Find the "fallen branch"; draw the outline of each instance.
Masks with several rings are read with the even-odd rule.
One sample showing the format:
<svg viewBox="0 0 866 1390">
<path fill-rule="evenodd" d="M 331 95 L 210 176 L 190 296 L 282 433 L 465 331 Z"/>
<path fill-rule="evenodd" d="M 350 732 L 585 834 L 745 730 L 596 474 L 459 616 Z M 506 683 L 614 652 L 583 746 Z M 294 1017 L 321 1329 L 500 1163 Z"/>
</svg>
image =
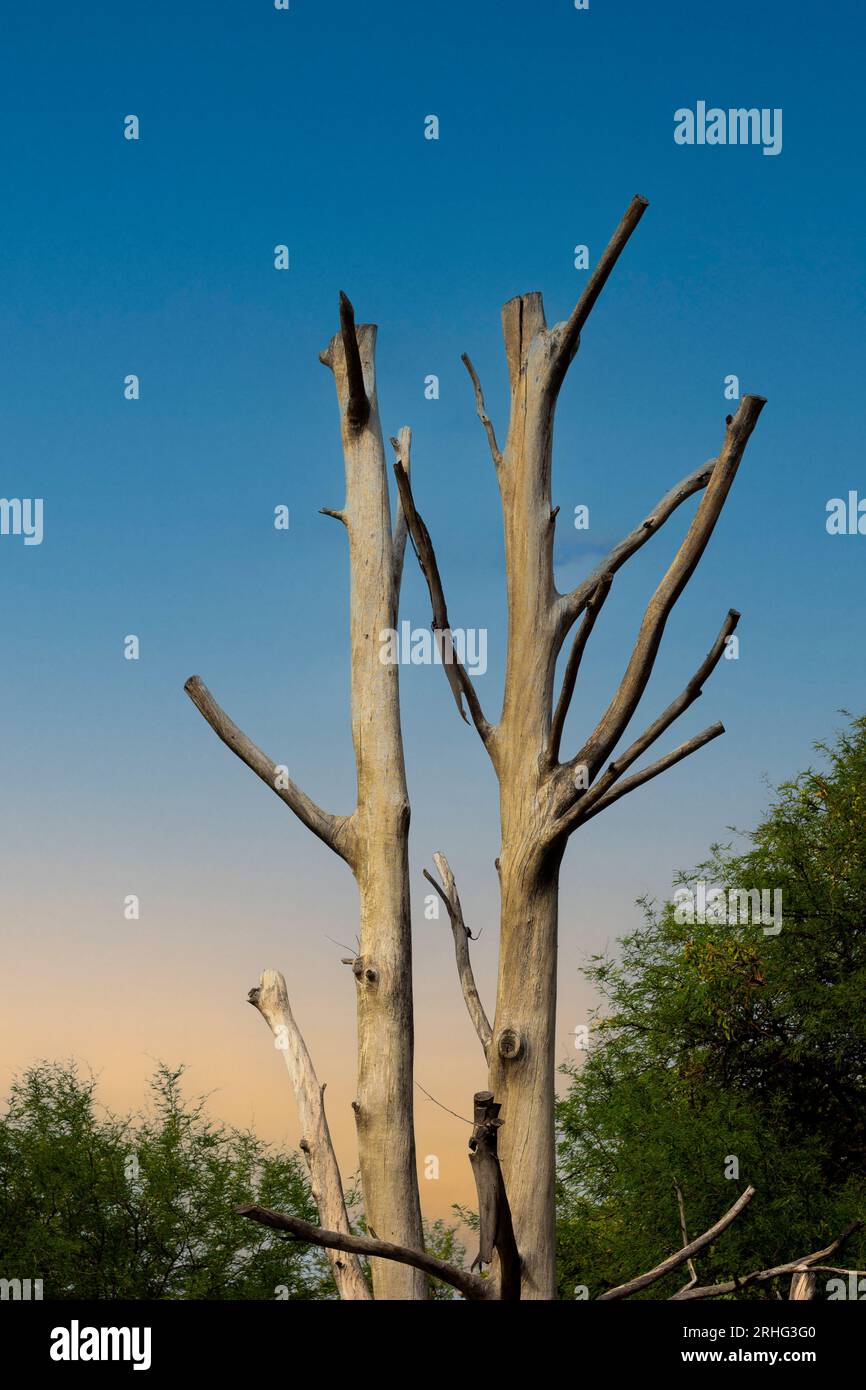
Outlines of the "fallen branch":
<svg viewBox="0 0 866 1390">
<path fill-rule="evenodd" d="M 671 1301 L 682 1301 L 723 1296 L 754 1284 L 766 1283 L 778 1277 L 808 1271 L 815 1267 L 820 1267 L 820 1262 L 835 1253 L 864 1224 L 860 1219 L 848 1224 L 834 1241 L 824 1248 L 809 1255 L 772 1268 L 756 1271 L 720 1284 L 684 1289 L 673 1295 Z"/>
<path fill-rule="evenodd" d="M 271 1228 L 286 1231 L 297 1240 L 362 1256 L 383 1258 L 411 1266 L 458 1289 L 468 1300 L 483 1301 L 493 1297 L 489 1282 L 469 1272 L 460 1270 L 429 1254 L 372 1237 L 349 1235 L 316 1227 L 298 1218 L 283 1215 L 262 1207 L 252 1205 L 235 1208 L 236 1214 Z"/>
<path fill-rule="evenodd" d="M 598 1301 L 607 1301 L 623 1298 L 648 1286 L 688 1261 L 692 1257 L 707 1246 L 734 1222 L 755 1195 L 755 1188 L 749 1185 L 729 1210 L 715 1225 L 650 1271 L 600 1295 Z M 673 1297 L 695 1297 L 695 1289 L 688 1293 L 682 1292 Z"/>
</svg>

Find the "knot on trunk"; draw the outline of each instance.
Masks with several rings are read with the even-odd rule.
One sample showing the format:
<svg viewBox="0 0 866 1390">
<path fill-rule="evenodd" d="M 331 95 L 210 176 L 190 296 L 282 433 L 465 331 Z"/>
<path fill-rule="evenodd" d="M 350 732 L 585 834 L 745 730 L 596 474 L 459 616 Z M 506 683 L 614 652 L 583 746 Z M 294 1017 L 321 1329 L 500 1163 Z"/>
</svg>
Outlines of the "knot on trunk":
<svg viewBox="0 0 866 1390">
<path fill-rule="evenodd" d="M 524 1039 L 518 1031 L 512 1028 L 506 1028 L 500 1033 L 497 1046 L 500 1057 L 506 1060 L 516 1060 L 524 1054 L 525 1050 Z"/>
</svg>

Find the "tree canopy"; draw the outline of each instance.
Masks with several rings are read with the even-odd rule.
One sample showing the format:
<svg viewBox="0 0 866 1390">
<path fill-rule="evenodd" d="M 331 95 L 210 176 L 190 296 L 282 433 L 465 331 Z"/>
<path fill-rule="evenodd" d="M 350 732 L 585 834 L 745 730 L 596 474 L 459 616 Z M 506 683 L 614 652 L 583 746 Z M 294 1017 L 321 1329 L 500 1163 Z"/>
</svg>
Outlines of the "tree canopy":
<svg viewBox="0 0 866 1390">
<path fill-rule="evenodd" d="M 708 1284 L 805 1255 L 827 1243 L 850 1221 L 866 1215 L 866 752 L 866 718 L 854 719 L 831 746 L 817 745 L 823 763 L 777 788 L 766 816 L 740 851 L 713 845 L 708 861 L 676 880 L 680 895 L 660 906 L 644 901 L 642 924 L 621 941 L 617 956 L 594 955 L 584 972 L 602 995 L 584 1064 L 568 1066 L 570 1087 L 559 1104 L 559 1296 L 570 1298 L 584 1285 L 590 1297 L 651 1267 L 683 1245 L 676 1187 L 682 1195 L 690 1239 L 713 1225 L 748 1182 L 758 1191 L 744 1214 L 698 1260 L 700 1283 Z M 752 922 L 702 920 L 682 906 L 699 881 L 709 888 L 781 891 L 782 930 Z M 669 1296 L 689 1277 L 680 1269 L 642 1295 L 649 1298 Z M 861 1235 L 846 1246 L 844 1264 L 863 1269 L 866 1243 Z M 772 1286 L 742 1296 L 773 1296 Z"/>
<path fill-rule="evenodd" d="M 252 1200 L 316 1220 L 305 1171 L 297 1155 L 278 1153 L 254 1136 L 209 1119 L 203 1099 L 186 1100 L 181 1089 L 182 1068 L 159 1067 L 151 1081 L 152 1103 L 145 1115 L 118 1117 L 100 1110 L 96 1097 L 96 1081 L 73 1064 L 39 1063 L 14 1080 L 6 1111 L 0 1120 L 0 1267 L 8 1277 L 42 1279 L 44 1299 L 320 1299 L 336 1296 L 323 1252 L 287 1241 L 232 1214 L 234 1206 Z"/>
</svg>

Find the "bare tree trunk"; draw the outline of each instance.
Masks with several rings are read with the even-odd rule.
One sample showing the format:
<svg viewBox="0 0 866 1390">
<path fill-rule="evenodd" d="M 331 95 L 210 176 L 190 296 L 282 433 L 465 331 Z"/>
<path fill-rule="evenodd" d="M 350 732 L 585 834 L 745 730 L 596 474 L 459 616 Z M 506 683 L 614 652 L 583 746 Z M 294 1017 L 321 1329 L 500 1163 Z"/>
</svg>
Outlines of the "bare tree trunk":
<svg viewBox="0 0 866 1390">
<path fill-rule="evenodd" d="M 545 358 L 544 318 L 540 295 L 530 294 L 506 303 L 502 315 L 511 390 L 509 433 L 498 470 L 504 522 L 508 603 L 508 650 L 502 715 L 490 745 L 500 785 L 501 845 L 499 868 L 501 905 L 498 986 L 488 1084 L 501 1106 L 502 1126 L 499 1150 L 518 1246 L 524 1260 L 523 1299 L 553 1299 L 555 1292 L 554 1177 L 554 1111 L 558 872 L 561 852 L 548 850 L 543 837 L 552 812 L 545 757 L 549 737 L 555 660 L 556 600 L 552 569 L 553 523 L 550 490 L 554 397 Z"/>
<path fill-rule="evenodd" d="M 499 1154 L 523 1270 L 521 1293 L 522 1299 L 552 1299 L 555 1295 L 555 1160 L 554 1137 L 555 1039 L 558 871 L 550 865 L 541 869 L 524 861 L 514 862 L 504 848 L 501 863 L 502 891 L 499 978 L 488 1084 L 500 1104 L 503 1124 L 499 1139 Z"/>
<path fill-rule="evenodd" d="M 468 357 L 464 358 L 496 471 L 503 511 L 508 605 L 508 645 L 503 704 L 499 724 L 488 724 L 467 673 L 459 665 L 447 675 L 462 714 L 462 697 L 494 765 L 500 788 L 501 848 L 498 864 L 501 900 L 499 976 L 492 1039 L 485 1049 L 489 1065 L 488 1087 L 501 1107 L 501 1165 L 522 1263 L 521 1297 L 529 1300 L 555 1297 L 554 1112 L 558 873 L 567 839 L 578 826 L 725 731 L 718 722 L 625 780 L 621 775 L 700 696 L 702 683 L 718 662 L 739 615 L 731 610 L 713 647 L 680 696 L 606 769 L 605 764 L 624 733 L 649 681 L 668 617 L 708 543 L 764 401 L 747 395 L 728 424 L 719 456 L 680 481 L 572 594 L 557 593 L 552 562 L 556 510 L 551 507 L 552 437 L 557 398 L 587 320 L 618 259 L 648 206 L 639 195 L 631 202 L 568 319 L 548 329 L 540 293 L 518 296 L 503 306 L 502 319 L 511 392 L 508 431 L 504 449 L 499 448 L 478 377 Z M 703 489 L 704 496 L 682 544 L 646 608 L 631 659 L 607 710 L 573 758 L 560 762 L 560 744 L 584 648 L 618 569 L 643 545 L 688 497 Z M 435 626 L 449 629 L 447 607 L 430 536 L 415 508 L 409 478 L 396 472 L 407 521 L 430 592 Z M 556 707 L 553 702 L 556 665 L 565 637 L 579 619 Z"/>
<path fill-rule="evenodd" d="M 360 849 L 356 870 L 360 901 L 360 951 L 354 974 L 357 989 L 358 1079 L 355 1113 L 366 1221 L 382 1241 L 423 1249 L 423 1236 L 414 1144 L 412 959 L 408 875 L 408 833 L 410 814 L 402 746 L 397 665 L 380 661 L 382 631 L 396 628 L 399 581 L 391 523 L 383 440 L 378 414 L 375 378 L 376 326 L 347 324 L 344 300 L 343 326 L 321 358 L 334 374 L 341 414 L 347 500 L 341 516 L 349 536 L 351 583 L 350 631 L 352 731 L 358 782 L 358 800 L 353 819 Z M 372 1260 L 376 1299 L 425 1299 L 427 1279 L 421 1270 L 392 1261 Z M 361 424 L 358 420 L 358 383 L 352 380 L 352 344 L 356 341 L 367 411 Z"/>
<path fill-rule="evenodd" d="M 197 675 L 186 682 L 187 693 L 221 739 L 287 803 L 299 819 L 349 865 L 356 879 L 360 898 L 360 947 L 353 971 L 357 992 L 358 1082 L 354 1107 L 366 1221 L 382 1244 L 423 1251 L 423 1234 L 415 1155 L 413 1111 L 413 1016 L 411 940 L 408 875 L 408 832 L 410 815 L 401 736 L 397 664 L 380 661 L 382 631 L 395 628 L 407 528 L 401 511 L 393 534 L 375 380 L 375 325 L 355 326 L 351 303 L 340 295 L 340 330 L 320 358 L 333 372 L 340 409 L 347 497 L 343 511 L 322 509 L 347 527 L 350 552 L 351 718 L 357 777 L 357 803 L 350 816 L 336 816 L 324 811 L 278 768 L 225 714 Z M 376 1299 L 425 1299 L 429 1290 L 422 1259 L 419 1266 L 374 1257 L 371 1263 Z M 410 434 L 405 428 L 394 444 L 408 477 Z"/>
</svg>

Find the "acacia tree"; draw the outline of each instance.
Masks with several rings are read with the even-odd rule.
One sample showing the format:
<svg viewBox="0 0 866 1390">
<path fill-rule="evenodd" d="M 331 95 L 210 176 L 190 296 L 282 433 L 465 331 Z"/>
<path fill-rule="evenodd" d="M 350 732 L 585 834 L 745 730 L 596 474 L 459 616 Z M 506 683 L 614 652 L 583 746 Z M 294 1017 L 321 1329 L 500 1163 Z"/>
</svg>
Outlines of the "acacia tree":
<svg viewBox="0 0 866 1390">
<path fill-rule="evenodd" d="M 196 676 L 185 687 L 216 733 L 354 870 L 361 903 L 360 950 L 352 963 L 358 991 L 358 1097 L 355 1103 L 362 1190 L 370 1237 L 351 1235 L 316 1077 L 291 1015 L 283 978 L 269 971 L 251 996 L 281 1042 L 305 1127 L 304 1142 L 324 1230 L 253 1207 L 245 1214 L 350 1256 L 331 1255 L 343 1297 L 362 1297 L 357 1255 L 371 1255 L 375 1297 L 424 1298 L 427 1273 L 443 1278 L 469 1297 L 554 1298 L 554 1108 L 558 874 L 564 851 L 573 830 L 725 731 L 718 722 L 630 776 L 623 775 L 694 701 L 723 652 L 740 616 L 731 609 L 709 653 L 680 694 L 631 745 L 609 762 L 645 692 L 671 610 L 688 582 L 712 534 L 765 400 L 747 395 L 728 422 L 718 455 L 676 484 L 575 590 L 561 595 L 552 577 L 556 510 L 551 505 L 552 434 L 557 399 L 589 314 L 648 203 L 635 196 L 568 319 L 548 329 L 540 293 L 521 295 L 504 305 L 502 319 L 511 395 L 506 441 L 500 450 L 476 371 L 464 355 L 496 471 L 504 520 L 509 641 L 500 721 L 488 723 L 469 675 L 454 653 L 444 595 L 431 539 L 414 503 L 409 472 L 410 433 L 405 427 L 393 441 L 400 502 L 393 537 L 374 370 L 375 327 L 355 324 L 351 305 L 341 296 L 341 330 L 321 358 L 335 373 L 346 471 L 346 505 L 334 515 L 348 528 L 351 577 L 351 701 L 359 800 L 349 817 L 322 811 L 229 720 Z M 464 720 L 463 701 L 490 757 L 500 787 L 500 950 L 495 1013 L 490 1024 L 475 988 L 459 899 L 447 860 L 437 856 L 463 991 L 487 1061 L 489 1091 L 478 1093 L 471 1149 L 481 1220 L 480 1262 L 493 1264 L 492 1280 L 452 1269 L 423 1253 L 412 1125 L 412 1013 L 407 848 L 409 814 L 400 731 L 397 666 L 380 661 L 380 633 L 395 626 L 407 528 L 427 582 L 444 669 Z M 645 608 L 630 660 L 607 708 L 572 757 L 560 757 L 563 732 L 583 653 L 618 570 L 690 496 L 704 493 L 680 547 Z M 578 624 L 555 700 L 556 661 L 574 624 Z"/>
</svg>

